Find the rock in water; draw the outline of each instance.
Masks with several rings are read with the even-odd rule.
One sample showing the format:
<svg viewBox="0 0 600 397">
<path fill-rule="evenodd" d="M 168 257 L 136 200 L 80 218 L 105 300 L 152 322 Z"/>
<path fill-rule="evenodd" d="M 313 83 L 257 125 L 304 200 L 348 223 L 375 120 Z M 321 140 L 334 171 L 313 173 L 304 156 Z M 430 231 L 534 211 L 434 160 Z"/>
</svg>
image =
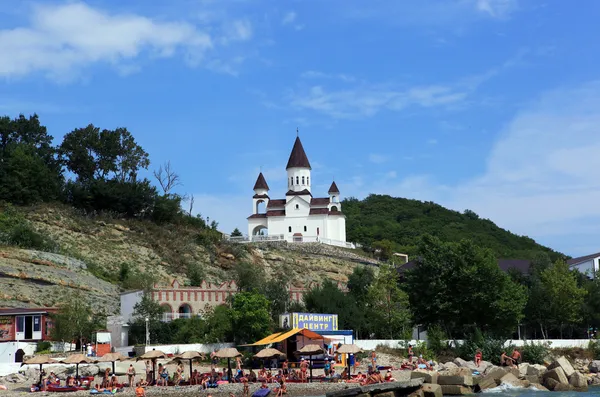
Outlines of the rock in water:
<svg viewBox="0 0 600 397">
<path fill-rule="evenodd" d="M 523 383 L 513 374 L 511 373 L 507 373 L 507 374 L 503 376 L 500 380 L 500 384 L 507 384 L 516 387 L 524 387 Z"/>
<path fill-rule="evenodd" d="M 528 367 L 531 365 L 528 363 L 522 363 L 518 365 L 519 372 L 520 376 L 524 376 L 527 375 L 528 369 Z"/>
<path fill-rule="evenodd" d="M 423 394 L 424 392 L 424 397 L 441 397 L 443 396 L 443 392 L 441 386 L 436 384 L 424 384 L 422 388 Z"/>
<path fill-rule="evenodd" d="M 534 365 L 529 365 L 527 368 L 527 375 L 541 376 L 548 370 L 545 366 L 537 364 L 532 364 Z"/>
<path fill-rule="evenodd" d="M 571 376 L 575 371 L 573 367 L 567 359 L 563 356 L 561 356 L 561 357 L 555 360 L 548 368 L 549 370 L 554 369 L 558 367 L 562 368 L 567 378 Z"/>
<path fill-rule="evenodd" d="M 547 371 L 543 376 L 544 382 L 549 381 L 547 380 L 552 379 L 559 383 L 564 385 L 568 385 L 568 379 L 565 374 L 562 368 L 558 367 Z M 548 386 L 545 382 L 544 384 L 551 390 L 553 390 L 553 387 Z"/>
<path fill-rule="evenodd" d="M 589 371 L 592 373 L 599 373 L 600 371 L 600 360 L 593 360 L 588 366 Z"/>
<path fill-rule="evenodd" d="M 582 374 L 578 372 L 574 372 L 569 378 L 569 384 L 574 387 L 577 391 L 587 391 L 588 389 L 588 385 L 586 377 Z"/>
</svg>

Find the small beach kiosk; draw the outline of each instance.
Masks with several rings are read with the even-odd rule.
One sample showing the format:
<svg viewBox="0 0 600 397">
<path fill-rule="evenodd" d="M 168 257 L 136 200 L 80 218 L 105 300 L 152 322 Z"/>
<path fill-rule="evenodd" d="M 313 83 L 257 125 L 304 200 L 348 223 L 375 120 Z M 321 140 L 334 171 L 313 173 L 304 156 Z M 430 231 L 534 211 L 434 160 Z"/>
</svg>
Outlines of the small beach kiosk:
<svg viewBox="0 0 600 397">
<path fill-rule="evenodd" d="M 290 363 L 290 368 L 295 366 L 293 361 L 295 357 L 294 353 L 300 350 L 307 345 L 318 345 L 324 348 L 329 344 L 330 340 L 314 331 L 302 328 L 294 328 L 288 331 L 275 333 L 264 338 L 254 343 L 242 346 L 247 347 L 265 347 L 269 345 L 278 350 L 286 354 Z"/>
</svg>

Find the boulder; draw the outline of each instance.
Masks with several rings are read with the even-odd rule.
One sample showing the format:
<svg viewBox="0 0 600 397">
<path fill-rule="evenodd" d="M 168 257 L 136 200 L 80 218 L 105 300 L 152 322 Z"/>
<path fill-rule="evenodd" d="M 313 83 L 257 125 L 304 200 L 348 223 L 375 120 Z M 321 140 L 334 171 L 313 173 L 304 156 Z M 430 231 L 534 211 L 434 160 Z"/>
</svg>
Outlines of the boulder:
<svg viewBox="0 0 600 397">
<path fill-rule="evenodd" d="M 454 385 L 473 386 L 473 377 L 470 375 L 465 376 L 451 375 L 443 375 L 438 377 L 438 384 L 443 385 Z M 448 394 L 445 391 L 444 394 Z"/>
<path fill-rule="evenodd" d="M 416 370 L 411 372 L 411 379 L 423 378 L 424 379 L 424 383 L 437 384 L 438 382 L 438 373 L 436 372 L 421 370 Z"/>
<path fill-rule="evenodd" d="M 600 360 L 594 360 L 589 363 L 588 368 L 591 373 L 599 373 L 600 371 Z"/>
<path fill-rule="evenodd" d="M 99 374 L 100 372 L 100 368 L 96 365 L 90 364 L 92 365 L 80 366 L 79 370 L 79 374 L 82 376 L 95 376 Z"/>
<path fill-rule="evenodd" d="M 507 374 L 503 376 L 500 380 L 500 384 L 510 385 L 516 387 L 524 387 L 523 383 L 513 374 L 511 373 L 507 373 Z"/>
<path fill-rule="evenodd" d="M 443 395 L 468 395 L 473 393 L 472 389 L 469 387 L 458 385 L 441 385 Z"/>
<path fill-rule="evenodd" d="M 527 381 L 531 383 L 540 383 L 540 377 L 535 375 L 525 375 L 522 379 Z"/>
<path fill-rule="evenodd" d="M 489 362 L 485 361 L 481 361 L 479 366 L 476 365 L 474 361 L 471 361 L 467 362 L 467 368 L 471 369 L 473 371 L 477 371 L 481 373 L 484 373 L 486 369 L 493 366 L 494 365 Z"/>
<path fill-rule="evenodd" d="M 446 370 L 439 373 L 440 375 L 451 376 L 470 376 L 472 375 L 472 371 L 468 368 L 464 368 L 454 367 L 456 368 L 451 368 Z"/>
<path fill-rule="evenodd" d="M 543 378 L 545 382 L 548 379 L 553 379 L 557 381 L 558 383 L 563 384 L 568 384 L 568 379 L 563 370 L 560 366 L 555 368 L 548 371 L 544 373 Z M 551 389 L 552 390 L 553 389 L 549 387 L 549 389 Z"/>
<path fill-rule="evenodd" d="M 459 357 L 457 357 L 453 362 L 456 366 L 465 368 L 468 367 L 468 362 Z"/>
<path fill-rule="evenodd" d="M 596 375 L 597 376 L 590 376 L 588 382 L 589 385 L 593 385 L 595 386 L 600 385 L 600 376 Z"/>
<path fill-rule="evenodd" d="M 486 370 L 484 374 L 486 376 L 491 376 L 498 381 L 501 378 L 508 372 L 504 369 L 500 367 L 495 366 L 487 369 Z"/>
<path fill-rule="evenodd" d="M 569 384 L 579 391 L 587 391 L 588 387 L 588 383 L 586 377 L 582 374 L 578 372 L 574 372 L 569 378 Z"/>
<path fill-rule="evenodd" d="M 519 372 L 519 376 L 526 376 L 530 365 L 529 363 L 522 363 L 518 365 Z"/>
<path fill-rule="evenodd" d="M 548 370 L 545 366 L 537 364 L 533 364 L 528 366 L 526 375 L 532 375 L 541 376 Z"/>
<path fill-rule="evenodd" d="M 518 367 L 513 367 L 508 369 L 508 372 L 513 374 L 515 377 L 519 378 L 521 375 Z"/>
<path fill-rule="evenodd" d="M 451 362 L 445 362 L 447 363 L 442 364 L 445 369 L 457 368 L 458 367 L 455 363 Z"/>
<path fill-rule="evenodd" d="M 539 383 L 531 383 L 529 387 L 529 388 L 538 390 L 539 391 L 549 391 L 548 389 L 541 384 Z"/>
<path fill-rule="evenodd" d="M 548 370 L 554 369 L 560 367 L 564 372 L 567 378 L 571 376 L 575 371 L 573 367 L 567 359 L 563 356 L 561 356 L 552 363 L 548 368 Z"/>
<path fill-rule="evenodd" d="M 0 381 L 0 383 L 5 383 L 3 382 L 10 383 L 23 383 L 26 381 L 26 377 L 21 374 L 17 373 L 13 373 L 6 376 L 2 377 L 2 381 Z"/>
<path fill-rule="evenodd" d="M 422 389 L 419 389 L 408 395 L 408 397 L 424 397 L 424 393 Z M 391 394 L 391 396 L 396 397 L 395 394 L 396 393 L 390 392 L 388 393 L 383 393 L 386 394 Z M 383 395 L 378 395 L 381 396 Z"/>
<path fill-rule="evenodd" d="M 495 380 L 493 376 L 487 375 L 482 378 L 477 382 L 476 391 L 479 392 L 484 391 L 488 389 L 497 387 L 499 385 L 499 381 Z"/>
<path fill-rule="evenodd" d="M 566 392 L 574 390 L 574 387 L 568 384 L 557 384 L 553 390 L 554 391 L 562 392 Z"/>
<path fill-rule="evenodd" d="M 556 380 L 552 378 L 548 378 L 544 380 L 544 384 L 547 389 L 551 391 L 554 391 L 555 389 L 560 383 Z"/>
<path fill-rule="evenodd" d="M 436 384 L 424 384 L 422 387 L 422 392 L 423 390 L 424 397 L 443 397 L 443 393 L 442 388 L 440 385 Z"/>
</svg>

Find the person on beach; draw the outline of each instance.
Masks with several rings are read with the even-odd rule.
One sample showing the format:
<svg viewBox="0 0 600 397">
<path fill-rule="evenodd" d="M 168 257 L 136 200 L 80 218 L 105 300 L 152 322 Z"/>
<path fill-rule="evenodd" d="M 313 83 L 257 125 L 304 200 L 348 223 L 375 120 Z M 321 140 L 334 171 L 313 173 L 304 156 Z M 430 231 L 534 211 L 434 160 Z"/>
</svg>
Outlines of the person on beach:
<svg viewBox="0 0 600 397">
<path fill-rule="evenodd" d="M 511 358 L 507 356 L 505 351 L 503 351 L 500 358 L 500 365 L 503 366 L 512 366 L 513 364 L 512 360 Z"/>
<path fill-rule="evenodd" d="M 243 378 L 243 389 L 242 396 L 245 397 L 249 397 L 250 393 L 249 392 L 249 387 L 248 380 L 245 378 Z"/>
<path fill-rule="evenodd" d="M 150 385 L 153 379 L 153 368 L 152 364 L 150 360 L 147 360 L 145 364 L 146 372 L 146 383 Z"/>
<path fill-rule="evenodd" d="M 308 363 L 303 357 L 302 360 L 300 364 L 300 378 L 301 382 L 303 382 L 307 381 L 307 375 Z"/>
<path fill-rule="evenodd" d="M 482 354 L 481 350 L 478 349 L 476 352 L 474 359 L 474 362 L 477 367 L 479 367 L 481 363 L 482 359 Z"/>
<path fill-rule="evenodd" d="M 242 368 L 242 361 L 240 357 L 237 357 L 236 360 L 236 370 L 240 371 Z"/>
<path fill-rule="evenodd" d="M 356 373 L 356 369 L 355 358 L 354 354 L 350 354 L 348 358 L 349 363 L 349 367 L 352 368 L 352 373 Z"/>
<path fill-rule="evenodd" d="M 132 363 L 127 370 L 128 381 L 129 387 L 134 387 L 134 382 L 136 373 Z"/>
<path fill-rule="evenodd" d="M 135 396 L 138 397 L 146 397 L 146 393 L 144 388 L 142 387 L 141 382 L 137 382 L 135 390 Z"/>
<path fill-rule="evenodd" d="M 408 360 L 412 365 L 414 355 L 413 348 L 411 344 L 408 344 L 407 354 L 408 356 Z"/>
<path fill-rule="evenodd" d="M 216 367 L 218 363 L 218 358 L 216 355 L 216 350 L 213 350 L 210 355 L 211 359 L 211 369 L 216 369 Z"/>
<path fill-rule="evenodd" d="M 377 358 L 376 353 L 377 352 L 373 351 L 371 353 L 371 364 L 374 369 L 378 368 L 376 366 Z"/>
<path fill-rule="evenodd" d="M 513 366 L 518 366 L 521 360 L 521 353 L 515 348 L 512 353 L 511 356 Z"/>
<path fill-rule="evenodd" d="M 276 397 L 281 397 L 285 394 L 287 394 L 287 389 L 284 378 L 281 378 L 279 381 L 279 387 L 277 388 L 277 392 Z"/>
<path fill-rule="evenodd" d="M 282 367 L 283 374 L 286 378 L 288 376 L 289 372 L 289 364 L 287 359 L 283 362 Z"/>
<path fill-rule="evenodd" d="M 329 361 L 330 360 L 325 359 L 324 369 L 324 373 L 325 377 L 328 377 L 330 375 L 331 365 Z"/>
<path fill-rule="evenodd" d="M 396 380 L 392 375 L 392 371 L 388 369 L 386 373 L 386 375 L 384 379 L 385 382 L 395 382 Z"/>
</svg>

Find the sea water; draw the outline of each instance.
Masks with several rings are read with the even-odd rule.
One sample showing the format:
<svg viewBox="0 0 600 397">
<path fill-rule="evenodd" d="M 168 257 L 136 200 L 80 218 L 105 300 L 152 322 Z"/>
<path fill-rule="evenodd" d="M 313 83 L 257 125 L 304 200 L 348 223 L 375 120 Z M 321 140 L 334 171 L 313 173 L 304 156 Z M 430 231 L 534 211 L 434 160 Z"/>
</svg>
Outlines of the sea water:
<svg viewBox="0 0 600 397">
<path fill-rule="evenodd" d="M 600 396 L 600 387 L 590 387 L 588 392 L 577 392 L 573 391 L 565 392 L 559 392 L 541 391 L 534 388 L 519 388 L 511 385 L 503 384 L 503 385 L 487 390 L 481 394 L 503 394 L 512 397 L 588 397 L 592 396 L 596 397 Z"/>
</svg>

